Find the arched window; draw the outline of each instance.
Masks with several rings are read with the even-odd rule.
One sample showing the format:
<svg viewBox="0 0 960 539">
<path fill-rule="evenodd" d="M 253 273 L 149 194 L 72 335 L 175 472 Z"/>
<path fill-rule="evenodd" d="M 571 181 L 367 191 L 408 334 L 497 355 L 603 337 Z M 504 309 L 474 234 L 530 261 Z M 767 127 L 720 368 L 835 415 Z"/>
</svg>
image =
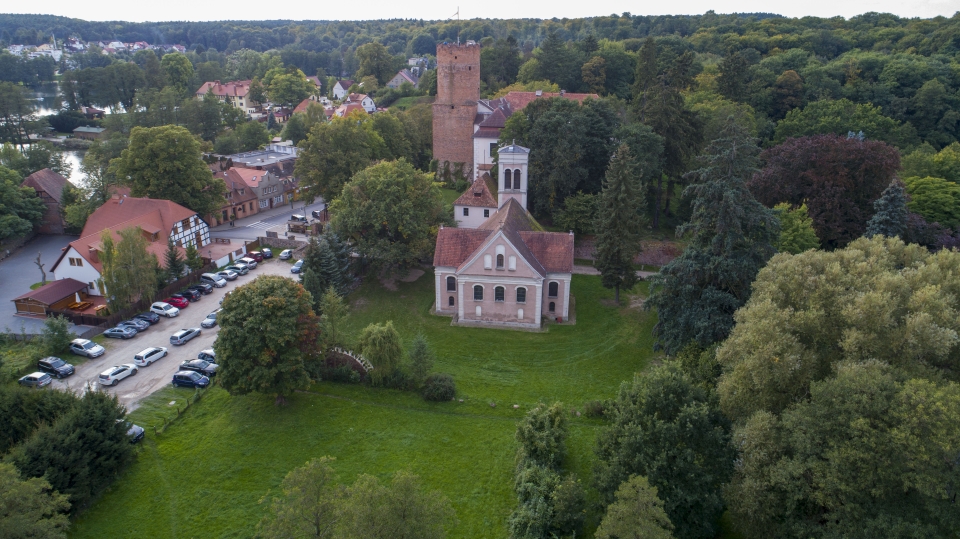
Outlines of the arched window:
<svg viewBox="0 0 960 539">
<path fill-rule="evenodd" d="M 498 302 L 503 302 L 504 300 L 505 291 L 504 287 L 500 286 L 496 286 L 498 287 L 495 287 L 495 301 Z"/>
<path fill-rule="evenodd" d="M 548 297 L 552 297 L 554 298 L 558 296 L 558 283 L 556 282 L 550 282 L 548 286 Z"/>
<path fill-rule="evenodd" d="M 497 254 L 496 256 L 496 260 L 497 268 L 499 269 L 503 269 L 504 265 L 504 255 L 502 254 Z"/>
<path fill-rule="evenodd" d="M 456 281 L 455 277 L 449 276 L 446 279 L 447 291 L 456 291 Z"/>
<path fill-rule="evenodd" d="M 513 178 L 513 189 L 519 190 L 521 187 L 520 182 L 521 184 L 521 172 L 518 168 L 514 171 Z"/>
<path fill-rule="evenodd" d="M 520 287 L 516 289 L 516 302 L 519 303 L 525 303 L 526 289 L 527 288 L 521 287 Z"/>
<path fill-rule="evenodd" d="M 454 296 L 449 296 L 448 301 L 448 306 L 453 307 L 455 303 Z"/>
<path fill-rule="evenodd" d="M 550 302 L 548 306 L 549 313 L 550 312 L 555 312 L 555 304 L 554 302 Z"/>
<path fill-rule="evenodd" d="M 475 285 L 474 288 L 474 299 L 477 301 L 482 301 L 483 299 L 483 287 L 480 285 Z"/>
</svg>

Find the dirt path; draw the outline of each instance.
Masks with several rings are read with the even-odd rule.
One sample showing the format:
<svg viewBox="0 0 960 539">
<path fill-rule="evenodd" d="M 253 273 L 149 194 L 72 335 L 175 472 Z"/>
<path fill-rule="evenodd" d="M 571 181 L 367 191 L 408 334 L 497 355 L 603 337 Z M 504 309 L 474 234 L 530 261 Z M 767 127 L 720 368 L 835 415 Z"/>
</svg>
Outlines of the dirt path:
<svg viewBox="0 0 960 539">
<path fill-rule="evenodd" d="M 600 272 L 596 268 L 592 266 L 578 265 L 574 265 L 572 274 L 595 275 L 600 275 Z M 637 271 L 637 276 L 642 279 L 646 279 L 649 277 L 657 274 L 657 272 L 641 271 Z"/>
</svg>

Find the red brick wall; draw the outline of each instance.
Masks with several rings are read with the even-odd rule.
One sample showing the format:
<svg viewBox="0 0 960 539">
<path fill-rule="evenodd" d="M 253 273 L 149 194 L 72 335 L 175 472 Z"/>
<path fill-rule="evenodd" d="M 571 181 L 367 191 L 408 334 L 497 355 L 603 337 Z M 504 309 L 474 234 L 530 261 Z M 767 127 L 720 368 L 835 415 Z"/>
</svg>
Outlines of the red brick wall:
<svg viewBox="0 0 960 539">
<path fill-rule="evenodd" d="M 468 176 L 473 171 L 473 124 L 477 111 L 477 102 L 479 98 L 480 74 L 480 47 L 476 44 L 437 44 L 437 97 L 433 107 L 433 156 L 441 163 L 463 163 Z"/>
</svg>

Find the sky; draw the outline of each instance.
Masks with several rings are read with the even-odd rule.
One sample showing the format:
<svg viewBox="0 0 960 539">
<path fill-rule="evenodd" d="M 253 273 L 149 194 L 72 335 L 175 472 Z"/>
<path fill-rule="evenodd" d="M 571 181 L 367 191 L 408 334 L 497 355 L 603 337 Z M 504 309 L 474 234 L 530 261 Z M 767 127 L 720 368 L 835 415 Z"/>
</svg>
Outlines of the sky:
<svg viewBox="0 0 960 539">
<path fill-rule="evenodd" d="M 930 18 L 940 15 L 950 17 L 960 10 L 960 0 L 815 0 L 780 2 L 765 0 L 677 0 L 653 2 L 647 1 L 608 0 L 604 2 L 586 2 L 582 0 L 566 0 L 518 2 L 514 0 L 487 0 L 469 3 L 459 1 L 417 0 L 404 2 L 395 0 L 371 0 L 349 5 L 321 2 L 284 3 L 275 5 L 254 0 L 237 0 L 228 3 L 229 9 L 222 3 L 191 0 L 167 0 L 163 2 L 150 2 L 122 0 L 103 0 L 93 3 L 70 0 L 48 0 L 40 4 L 21 2 L 3 7 L 0 11 L 11 13 L 40 13 L 95 20 L 154 21 L 179 20 L 202 21 L 230 19 L 257 20 L 287 19 L 302 20 L 358 20 L 404 18 L 438 20 L 450 18 L 459 10 L 461 18 L 572 18 L 627 13 L 638 15 L 682 14 L 700 14 L 712 9 L 718 13 L 747 12 L 769 12 L 791 17 L 813 16 L 824 17 L 842 16 L 847 18 L 867 12 L 888 12 L 904 17 Z"/>
</svg>

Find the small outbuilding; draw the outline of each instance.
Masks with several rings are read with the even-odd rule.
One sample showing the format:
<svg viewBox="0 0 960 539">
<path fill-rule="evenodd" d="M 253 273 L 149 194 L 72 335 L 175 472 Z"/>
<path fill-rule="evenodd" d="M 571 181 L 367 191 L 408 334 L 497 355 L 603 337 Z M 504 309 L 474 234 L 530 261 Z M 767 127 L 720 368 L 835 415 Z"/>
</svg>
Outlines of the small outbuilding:
<svg viewBox="0 0 960 539">
<path fill-rule="evenodd" d="M 16 314 L 44 315 L 47 310 L 66 310 L 71 304 L 82 303 L 87 297 L 86 291 L 89 285 L 71 278 L 66 278 L 49 282 L 45 285 L 30 291 L 12 300 L 16 304 Z"/>
</svg>

